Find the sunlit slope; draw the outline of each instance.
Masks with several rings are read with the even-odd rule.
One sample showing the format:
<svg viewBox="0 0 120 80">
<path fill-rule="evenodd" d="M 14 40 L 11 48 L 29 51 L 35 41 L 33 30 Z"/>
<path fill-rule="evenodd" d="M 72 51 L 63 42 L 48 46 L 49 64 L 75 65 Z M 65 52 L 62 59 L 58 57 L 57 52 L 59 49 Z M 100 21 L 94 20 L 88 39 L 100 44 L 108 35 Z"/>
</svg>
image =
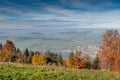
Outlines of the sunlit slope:
<svg viewBox="0 0 120 80">
<path fill-rule="evenodd" d="M 120 75 L 119 73 L 115 73 L 106 71 L 94 70 L 82 69 L 78 70 L 63 68 L 65 67 L 51 66 L 40 66 L 28 65 L 14 64 L 0 63 L 0 79 L 3 80 L 120 80 Z"/>
</svg>

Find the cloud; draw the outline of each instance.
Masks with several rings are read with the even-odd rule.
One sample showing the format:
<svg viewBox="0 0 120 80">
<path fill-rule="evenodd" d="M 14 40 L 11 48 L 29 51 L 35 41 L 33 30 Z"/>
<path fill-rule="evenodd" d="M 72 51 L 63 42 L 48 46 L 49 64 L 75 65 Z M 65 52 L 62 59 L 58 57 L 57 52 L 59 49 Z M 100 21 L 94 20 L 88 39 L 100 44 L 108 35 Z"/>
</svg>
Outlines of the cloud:
<svg viewBox="0 0 120 80">
<path fill-rule="evenodd" d="M 77 21 L 80 23 L 76 23 L 74 26 L 74 27 L 81 28 L 116 28 L 114 27 L 118 28 L 116 27 L 120 28 L 120 22 L 119 24 L 120 19 L 119 12 L 120 14 L 120 9 L 112 10 L 102 11 L 96 12 L 98 11 L 93 12 L 91 11 L 87 11 L 81 12 L 80 10 L 80 12 L 72 10 L 66 9 L 59 7 L 53 8 L 55 7 L 48 7 L 46 8 L 48 11 L 52 11 L 51 12 L 67 16 L 66 18 L 64 17 L 66 20 L 70 20 Z"/>
<path fill-rule="evenodd" d="M 37 26 L 39 27 L 43 26 L 47 26 L 49 25 L 50 27 L 54 26 L 58 27 L 65 26 L 63 27 L 84 28 L 102 28 L 115 27 L 119 27 L 120 29 L 120 22 L 119 24 L 120 18 L 119 14 L 120 12 L 120 8 L 116 6 L 118 6 L 118 4 L 113 2 L 109 0 L 103 1 L 105 0 L 98 0 L 100 1 L 92 0 L 60 0 L 59 5 L 57 4 L 58 5 L 49 4 L 44 2 L 38 3 L 35 2 L 37 1 L 29 0 L 33 2 L 34 3 L 29 3 L 29 5 L 26 4 L 22 5 L 14 2 L 6 3 L 10 5 L 4 6 L 0 6 L 0 27 L 13 28 L 21 27 L 32 28 Z M 11 5 L 13 6 L 10 6 Z M 116 7 L 118 8 L 115 8 Z M 113 9 L 114 8 L 116 9 Z"/>
<path fill-rule="evenodd" d="M 45 27 L 49 27 L 47 26 L 52 27 L 69 27 L 69 28 L 76 24 L 78 22 L 72 21 L 58 20 L 1 20 L 0 23 L 0 28 L 34 28 Z"/>
<path fill-rule="evenodd" d="M 110 0 L 68 0 L 70 1 L 64 0 L 60 0 L 61 4 L 67 7 L 80 9 L 84 11 L 89 11 L 89 10 L 93 11 L 97 11 L 107 9 L 105 8 L 109 9 L 109 8 L 118 6 L 120 4 L 115 3 Z"/>
</svg>

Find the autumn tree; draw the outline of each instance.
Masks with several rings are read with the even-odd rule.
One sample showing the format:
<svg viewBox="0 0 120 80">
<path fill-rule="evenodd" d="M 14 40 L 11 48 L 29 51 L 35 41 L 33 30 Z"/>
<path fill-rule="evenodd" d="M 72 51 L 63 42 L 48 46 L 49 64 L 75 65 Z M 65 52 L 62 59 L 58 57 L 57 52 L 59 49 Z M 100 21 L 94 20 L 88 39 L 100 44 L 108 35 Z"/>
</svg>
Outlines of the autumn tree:
<svg viewBox="0 0 120 80">
<path fill-rule="evenodd" d="M 73 66 L 73 57 L 68 56 L 66 60 L 66 65 L 68 68 L 72 68 Z"/>
<path fill-rule="evenodd" d="M 100 60 L 100 65 L 101 69 L 106 69 L 112 71 L 110 70 L 116 71 L 120 71 L 120 67 L 119 69 L 120 65 L 120 36 L 118 31 L 116 30 L 110 29 L 112 30 L 107 30 L 103 36 L 102 42 L 100 46 L 98 55 Z"/>
<path fill-rule="evenodd" d="M 74 53 L 75 52 L 71 51 L 66 59 L 66 66 L 70 68 L 72 68 L 73 62 Z"/>
<path fill-rule="evenodd" d="M 76 55 L 73 57 L 69 56 L 67 59 L 66 63 L 68 67 L 77 68 L 82 68 L 86 66 L 85 59 L 84 55 L 82 51 L 76 51 Z"/>
<path fill-rule="evenodd" d="M 6 51 L 6 52 L 9 57 L 9 62 L 13 61 L 12 60 L 12 58 L 15 53 L 15 46 L 13 42 L 9 40 L 6 40 L 6 43 L 4 45 L 4 51 Z"/>
<path fill-rule="evenodd" d="M 46 63 L 46 57 L 44 55 L 38 54 L 37 53 L 33 55 L 35 56 L 32 57 L 32 64 L 39 65 L 47 64 Z"/>
<path fill-rule="evenodd" d="M 5 51 L 1 49 L 0 52 L 0 60 L 1 62 L 5 62 L 9 61 L 9 57 L 6 51 Z"/>
<path fill-rule="evenodd" d="M 70 68 L 74 67 L 73 66 L 73 62 L 74 52 L 72 51 L 71 50 L 66 60 L 66 66 Z"/>
<path fill-rule="evenodd" d="M 82 68 L 86 66 L 85 59 L 84 55 L 82 51 L 76 51 L 76 55 L 73 57 L 74 63 L 73 64 L 74 68 Z"/>
<path fill-rule="evenodd" d="M 46 57 L 44 55 L 40 55 L 40 64 L 43 64 L 41 65 L 46 64 Z"/>
</svg>

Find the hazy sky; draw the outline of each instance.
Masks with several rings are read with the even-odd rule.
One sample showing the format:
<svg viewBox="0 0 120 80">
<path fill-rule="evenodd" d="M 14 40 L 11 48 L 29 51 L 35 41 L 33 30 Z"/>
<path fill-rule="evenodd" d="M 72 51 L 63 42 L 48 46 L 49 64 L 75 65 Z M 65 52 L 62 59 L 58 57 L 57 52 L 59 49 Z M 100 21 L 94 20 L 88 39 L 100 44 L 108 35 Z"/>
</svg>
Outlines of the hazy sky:
<svg viewBox="0 0 120 80">
<path fill-rule="evenodd" d="M 15 28 L 26 28 L 45 27 L 47 26 L 51 27 L 66 27 L 85 28 L 120 28 L 120 1 L 118 0 L 0 0 L 0 28 Z"/>
</svg>

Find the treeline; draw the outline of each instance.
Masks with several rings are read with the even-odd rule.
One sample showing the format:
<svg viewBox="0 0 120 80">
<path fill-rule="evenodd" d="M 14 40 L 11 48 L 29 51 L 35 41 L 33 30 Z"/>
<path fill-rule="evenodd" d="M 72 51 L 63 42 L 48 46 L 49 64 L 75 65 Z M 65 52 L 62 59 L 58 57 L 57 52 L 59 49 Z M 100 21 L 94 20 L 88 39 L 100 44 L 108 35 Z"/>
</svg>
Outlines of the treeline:
<svg viewBox="0 0 120 80">
<path fill-rule="evenodd" d="M 0 44 L 0 61 L 3 62 L 9 62 L 25 64 L 43 65 L 54 65 L 52 64 L 59 66 L 64 66 L 70 68 L 75 68 L 80 69 L 80 68 L 97 69 L 103 69 L 112 71 L 116 71 L 120 72 L 120 40 L 120 35 L 118 31 L 116 30 L 111 29 L 106 31 L 103 36 L 102 41 L 99 48 L 98 53 L 97 53 L 95 58 L 91 58 L 90 55 L 86 54 L 80 50 L 78 50 L 74 53 L 72 50 L 67 58 L 65 58 L 61 55 L 47 50 L 44 54 L 40 52 L 30 51 L 26 48 L 25 51 L 22 51 L 18 48 L 16 48 L 13 42 L 9 40 L 6 40 L 6 43 L 4 45 Z"/>
<path fill-rule="evenodd" d="M 24 51 L 22 51 L 18 48 L 15 47 L 14 43 L 10 40 L 6 40 L 6 42 L 3 46 L 1 42 L 0 44 L 0 61 L 3 62 L 10 62 L 15 63 L 30 64 L 35 64 L 40 65 L 47 64 L 51 64 L 53 63 L 57 65 L 59 64 L 63 65 L 63 57 L 59 54 L 54 53 L 48 50 L 44 53 L 46 54 L 42 54 L 42 53 L 38 51 L 34 51 L 30 50 L 30 52 L 27 47 Z"/>
<path fill-rule="evenodd" d="M 6 42 L 3 46 L 1 42 L 0 47 L 0 61 L 3 62 L 19 63 L 23 64 L 27 64 L 42 65 L 50 65 L 65 66 L 71 68 L 94 68 L 91 62 L 92 62 L 90 57 L 81 51 L 79 50 L 75 52 L 77 53 L 75 53 L 72 51 L 70 52 L 68 57 L 66 58 L 64 57 L 60 54 L 55 53 L 50 51 L 51 50 L 47 50 L 44 54 L 38 51 L 31 51 L 31 50 L 29 51 L 27 47 L 24 51 L 22 51 L 18 48 L 15 47 L 14 43 L 10 40 L 6 40 Z M 98 64 L 97 62 L 96 65 Z M 97 67 L 96 68 L 97 70 Z"/>
</svg>

